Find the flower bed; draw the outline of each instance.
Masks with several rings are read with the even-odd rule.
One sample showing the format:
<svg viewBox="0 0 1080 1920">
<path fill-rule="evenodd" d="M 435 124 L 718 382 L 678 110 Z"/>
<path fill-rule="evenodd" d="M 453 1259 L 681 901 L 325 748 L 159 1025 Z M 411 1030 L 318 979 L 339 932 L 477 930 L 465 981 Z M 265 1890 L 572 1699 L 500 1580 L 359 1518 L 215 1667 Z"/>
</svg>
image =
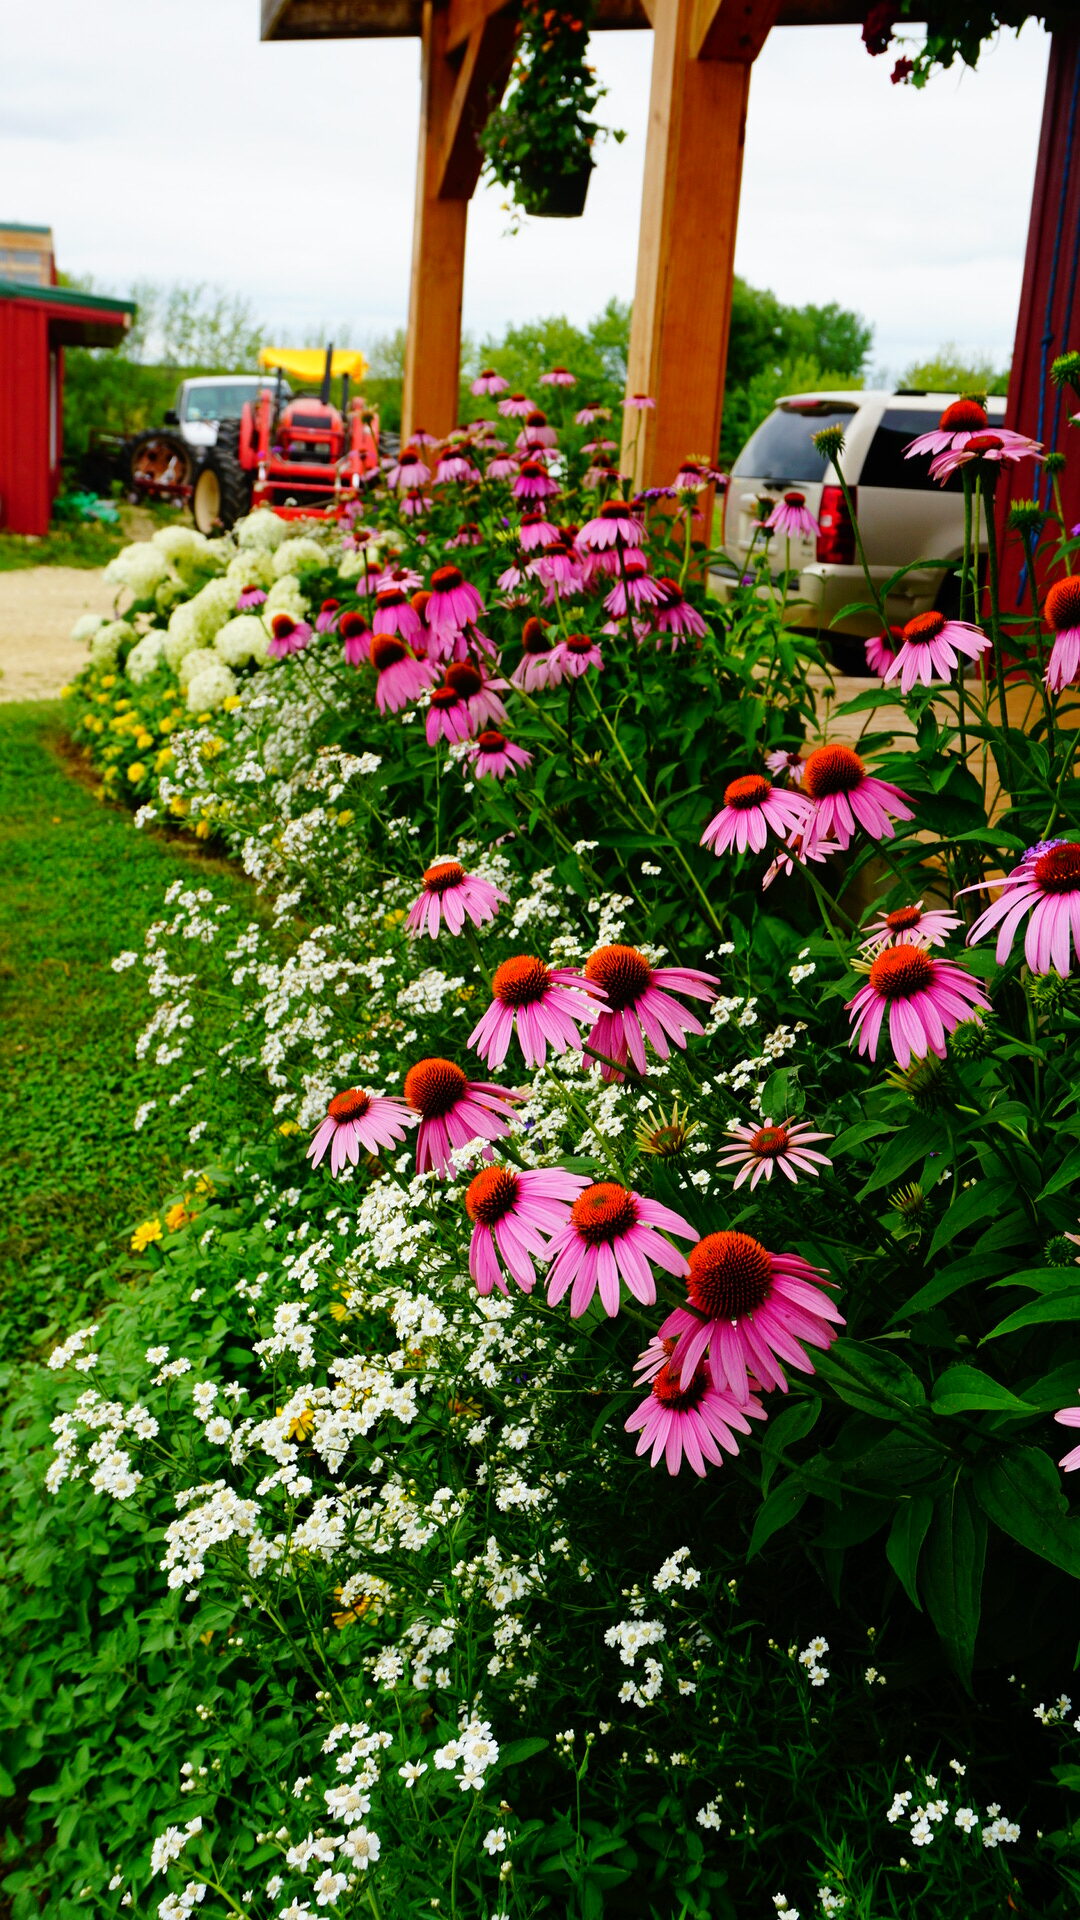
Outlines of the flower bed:
<svg viewBox="0 0 1080 1920">
<path fill-rule="evenodd" d="M 264 1077 L 277 1137 L 200 1171 L 142 1230 L 146 1287 L 60 1346 L 50 1489 L 68 1520 L 111 1496 L 118 1528 L 159 1527 L 163 1584 L 198 1683 L 168 1727 L 161 1781 L 122 1843 L 103 1830 L 79 1872 L 106 1906 L 282 1916 L 363 1909 L 384 1915 L 894 1913 L 1068 1912 L 1080 1865 L 1068 1797 L 1079 1777 L 1067 1685 L 1080 1529 L 1061 1492 L 1052 1418 L 1078 1399 L 1076 967 L 1080 881 L 1074 765 L 1071 544 L 1043 519 L 1056 587 L 1054 663 L 1031 632 L 926 615 L 876 646 L 882 676 L 847 708 L 866 717 L 858 748 L 815 734 L 815 644 L 784 629 L 765 537 L 747 563 L 759 583 L 725 611 L 701 593 L 703 468 L 689 461 L 667 499 L 623 501 L 593 419 L 553 383 L 562 439 L 526 396 L 498 397 L 501 426 L 407 449 L 342 532 L 296 530 L 257 513 L 228 541 L 169 534 L 115 562 L 128 631 L 104 628 L 72 697 L 72 724 L 111 791 L 135 793 L 142 825 L 180 821 L 232 851 L 274 906 L 274 929 L 175 900 L 141 956 L 154 1006 L 143 1044 L 170 1099 L 198 1066 Z M 234 1034 L 205 1061 L 183 955 L 199 941 L 222 942 L 235 993 Z M 981 493 L 1002 457 L 1035 457 L 966 421 L 935 451 Z M 1032 692 L 1026 729 L 1004 715 L 1004 638 Z M 873 727 L 905 683 L 903 732 Z M 962 568 L 962 613 L 975 614 L 975 553 Z"/>
</svg>

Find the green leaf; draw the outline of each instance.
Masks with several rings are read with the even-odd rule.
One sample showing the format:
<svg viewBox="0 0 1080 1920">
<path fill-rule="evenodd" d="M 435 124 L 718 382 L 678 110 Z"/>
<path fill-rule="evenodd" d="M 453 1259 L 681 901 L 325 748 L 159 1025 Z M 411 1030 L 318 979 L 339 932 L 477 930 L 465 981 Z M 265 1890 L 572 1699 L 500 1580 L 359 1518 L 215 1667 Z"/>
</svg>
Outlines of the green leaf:
<svg viewBox="0 0 1080 1920">
<path fill-rule="evenodd" d="M 1055 1174 L 1050 1179 L 1035 1198 L 1040 1201 L 1057 1193 L 1075 1183 L 1080 1183 L 1080 1146 L 1076 1146 L 1067 1155 Z"/>
<path fill-rule="evenodd" d="M 932 1389 L 931 1404 L 933 1412 L 946 1415 L 969 1410 L 982 1410 L 1030 1413 L 1037 1411 L 994 1379 L 972 1366 L 960 1364 L 949 1367 L 940 1377 Z"/>
<path fill-rule="evenodd" d="M 919 1116 L 892 1138 L 884 1149 L 873 1173 L 857 1197 L 861 1199 L 883 1186 L 891 1185 L 898 1180 L 917 1162 L 930 1153 L 940 1151 L 942 1138 L 940 1128 L 932 1118 Z"/>
<path fill-rule="evenodd" d="M 1080 1576 L 1080 1517 L 1070 1515 L 1061 1484 L 1060 1472 L 1048 1454 L 1033 1446 L 1015 1449 L 975 1469 L 975 1492 L 982 1509 L 997 1526 L 1024 1547 L 1074 1576 Z"/>
<path fill-rule="evenodd" d="M 500 1764 L 504 1766 L 519 1764 L 533 1757 L 546 1749 L 549 1743 L 545 1738 L 536 1736 L 523 1738 L 500 1748 Z"/>
<path fill-rule="evenodd" d="M 886 1545 L 886 1557 L 916 1609 L 922 1611 L 922 1604 L 917 1592 L 917 1569 L 920 1554 L 933 1513 L 933 1500 L 929 1494 L 918 1494 L 902 1501 L 898 1506 Z"/>
<path fill-rule="evenodd" d="M 774 1534 L 792 1521 L 801 1510 L 809 1495 L 809 1489 L 790 1477 L 771 1492 L 758 1511 L 747 1552 L 747 1559 L 753 1558 Z"/>
<path fill-rule="evenodd" d="M 966 1482 L 958 1474 L 951 1486 L 936 1498 L 922 1556 L 920 1586 L 931 1619 L 961 1680 L 970 1692 L 971 1671 L 980 1615 L 982 1583 L 987 1539 L 987 1520 Z"/>
<path fill-rule="evenodd" d="M 986 1178 L 977 1180 L 971 1187 L 963 1189 L 947 1209 L 936 1229 L 928 1251 L 928 1258 L 932 1257 L 959 1233 L 981 1220 L 988 1214 L 1000 1214 L 1014 1195 L 1012 1184 Z"/>
<path fill-rule="evenodd" d="M 805 1437 L 815 1426 L 821 1410 L 821 1399 L 815 1396 L 790 1405 L 774 1419 L 769 1421 L 762 1444 L 762 1493 L 767 1496 L 772 1478 L 779 1464 L 779 1455 L 794 1442 Z"/>
<path fill-rule="evenodd" d="M 925 1405 L 925 1390 L 913 1369 L 897 1354 L 879 1346 L 843 1338 L 816 1361 L 817 1372 L 845 1402 L 878 1418 L 885 1418 L 898 1411 L 909 1411 Z"/>
<path fill-rule="evenodd" d="M 981 1253 L 976 1251 L 951 1262 L 932 1277 L 895 1312 L 888 1324 L 893 1326 L 918 1314 L 927 1312 L 967 1286 L 977 1281 L 987 1281 L 1009 1264 L 997 1253 Z"/>
<path fill-rule="evenodd" d="M 1063 1324 L 1080 1321 L 1080 1291 L 1068 1294 L 1043 1296 L 1016 1310 L 984 1336 L 984 1341 L 1036 1324 Z"/>
</svg>

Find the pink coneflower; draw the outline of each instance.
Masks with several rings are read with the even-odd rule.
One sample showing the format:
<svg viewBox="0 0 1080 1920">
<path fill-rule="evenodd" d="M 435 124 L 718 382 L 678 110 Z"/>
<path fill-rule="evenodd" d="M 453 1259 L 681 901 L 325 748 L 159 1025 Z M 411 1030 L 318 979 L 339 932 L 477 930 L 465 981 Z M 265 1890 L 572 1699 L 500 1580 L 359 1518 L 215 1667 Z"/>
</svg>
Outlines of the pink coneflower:
<svg viewBox="0 0 1080 1920">
<path fill-rule="evenodd" d="M 598 515 L 585 523 L 577 536 L 577 544 L 582 551 L 603 551 L 619 546 L 639 548 L 644 538 L 644 525 L 624 500 L 609 500 L 601 506 Z"/>
<path fill-rule="evenodd" d="M 488 479 L 495 480 L 502 480 L 513 479 L 518 471 L 518 461 L 508 453 L 500 453 L 488 462 L 486 471 Z"/>
<path fill-rule="evenodd" d="M 484 613 L 485 609 L 483 600 L 477 589 L 467 582 L 456 566 L 446 565 L 436 570 L 431 576 L 431 596 L 426 608 L 427 622 L 432 634 L 453 636 L 460 632 L 464 626 Z"/>
<path fill-rule="evenodd" d="M 315 1132 L 308 1150 L 313 1166 L 318 1166 L 329 1148 L 331 1173 L 336 1176 L 347 1163 L 357 1166 L 361 1149 L 373 1155 L 404 1140 L 407 1129 L 416 1124 L 415 1117 L 400 1099 L 374 1095 L 354 1087 L 330 1099 L 326 1116 Z"/>
<path fill-rule="evenodd" d="M 624 1431 L 640 1433 L 635 1452 L 639 1457 L 651 1449 L 650 1466 L 656 1468 L 662 1456 L 670 1475 L 678 1474 L 684 1457 L 695 1473 L 703 1477 L 707 1464 L 722 1465 L 721 1449 L 734 1456 L 740 1450 L 734 1434 L 750 1432 L 747 1415 L 763 1419 L 767 1416 L 759 1400 L 750 1396 L 741 1408 L 731 1395 L 717 1392 L 704 1366 L 698 1368 L 684 1387 L 669 1358 L 673 1342 L 654 1341 L 651 1345 L 659 1350 L 660 1364 L 653 1368 L 649 1395 L 626 1419 Z M 645 1358 L 653 1360 L 651 1349 Z"/>
<path fill-rule="evenodd" d="M 665 596 L 663 587 L 651 576 L 646 562 L 625 559 L 621 574 L 603 602 L 604 609 L 619 619 L 626 615 L 628 602 L 632 608 L 653 607 L 663 603 Z"/>
<path fill-rule="evenodd" d="M 817 521 L 806 505 L 805 494 L 794 490 L 785 493 L 775 505 L 765 522 L 765 527 L 788 538 L 801 537 L 816 538 L 819 530 Z"/>
<path fill-rule="evenodd" d="M 599 1067 L 605 1081 L 622 1078 L 618 1070 L 629 1058 L 642 1074 L 646 1065 L 646 1040 L 661 1059 L 669 1058 L 669 1037 L 679 1048 L 685 1048 L 687 1035 L 702 1033 L 700 1022 L 673 996 L 678 994 L 710 1003 L 716 996 L 719 980 L 703 971 L 676 967 L 654 968 L 640 951 L 620 943 L 599 947 L 585 963 L 584 977 L 603 992 L 607 1004 L 589 1035 L 586 1045 L 606 1057 Z"/>
<path fill-rule="evenodd" d="M 425 723 L 425 734 L 428 745 L 434 746 L 440 738 L 456 744 L 469 738 L 474 730 L 467 705 L 456 688 L 449 684 L 442 684 L 432 690 Z"/>
<path fill-rule="evenodd" d="M 707 623 L 703 616 L 685 597 L 678 581 L 671 576 L 656 576 L 656 586 L 662 591 L 653 618 L 658 632 L 671 634 L 673 653 L 681 637 L 689 636 L 700 638 L 708 633 Z"/>
<path fill-rule="evenodd" d="M 474 1225 L 469 1254 L 469 1269 L 480 1294 L 486 1296 L 497 1286 L 505 1296 L 508 1292 L 500 1260 L 522 1291 L 530 1293 L 536 1281 L 533 1257 L 546 1260 L 550 1237 L 565 1226 L 572 1203 L 589 1183 L 587 1176 L 556 1169 L 516 1169 L 494 1164 L 476 1175 L 465 1193 L 465 1208 Z"/>
<path fill-rule="evenodd" d="M 582 448 L 583 453 L 591 456 L 598 454 L 607 455 L 617 451 L 617 442 L 605 439 L 601 439 L 585 443 Z"/>
<path fill-rule="evenodd" d="M 498 691 L 506 689 L 508 683 L 500 678 L 493 678 L 480 666 L 469 660 L 452 663 L 446 670 L 445 682 L 456 691 L 467 706 L 474 731 L 493 724 L 500 725 L 506 718 L 506 711 Z"/>
<path fill-rule="evenodd" d="M 540 408 L 536 408 L 525 417 L 524 426 L 516 441 L 516 445 L 519 450 L 538 449 L 549 450 L 556 447 L 558 437 L 555 429 L 549 425 L 546 414 Z"/>
<path fill-rule="evenodd" d="M 1045 616 L 1055 631 L 1055 639 L 1045 675 L 1045 685 L 1056 694 L 1080 678 L 1080 576 L 1068 576 L 1053 584 L 1048 591 L 1044 605 Z"/>
<path fill-rule="evenodd" d="M 635 411 L 654 409 L 656 405 L 655 399 L 643 393 L 636 393 L 626 397 L 623 404 L 625 409 Z"/>
<path fill-rule="evenodd" d="M 401 501 L 401 510 L 406 517 L 421 517 L 431 511 L 433 499 L 421 489 L 413 489 L 405 493 Z M 422 538 L 418 533 L 414 538 Z"/>
<path fill-rule="evenodd" d="M 534 402 L 522 393 L 510 394 L 498 402 L 497 412 L 504 417 L 524 417 L 535 410 Z"/>
<path fill-rule="evenodd" d="M 865 655 L 868 667 L 881 677 L 885 676 L 903 641 L 904 629 L 898 626 L 890 626 L 887 630 L 865 640 Z"/>
<path fill-rule="evenodd" d="M 913 1057 L 922 1059 L 930 1052 L 943 1059 L 946 1054 L 945 1038 L 958 1025 L 991 1007 L 983 987 L 959 966 L 935 957 L 918 945 L 900 941 L 884 949 L 871 964 L 867 981 L 846 1005 L 853 1018 L 853 1039 L 858 1035 L 858 1051 L 874 1060 L 883 1021 L 887 1011 L 889 1039 L 899 1066 L 906 1069 Z"/>
<path fill-rule="evenodd" d="M 594 1020 L 599 991 L 573 969 L 552 969 L 534 955 L 517 955 L 500 964 L 492 978 L 493 1001 L 468 1038 L 467 1045 L 478 1053 L 487 1066 L 495 1069 L 504 1062 L 515 1028 L 527 1067 L 544 1066 L 549 1043 L 555 1054 L 583 1048 L 580 1028 Z"/>
<path fill-rule="evenodd" d="M 532 764 L 532 755 L 512 742 L 498 729 L 485 729 L 467 751 L 467 759 L 476 778 L 491 777 L 502 780 L 516 768 L 523 768 Z"/>
<path fill-rule="evenodd" d="M 455 936 L 461 933 L 467 919 L 478 927 L 493 919 L 500 903 L 508 903 L 509 896 L 490 882 L 466 873 L 460 863 L 454 860 L 436 861 L 424 871 L 422 892 L 410 907 L 405 924 L 411 935 L 418 937 L 426 930 L 430 938 L 438 937 L 440 919 L 445 920 L 448 933 Z"/>
<path fill-rule="evenodd" d="M 949 405 L 941 415 L 938 427 L 916 437 L 904 449 L 905 459 L 924 454 L 935 455 L 956 449 L 962 449 L 974 435 L 985 433 L 989 426 L 988 414 L 983 406 L 972 398 L 964 397 Z"/>
<path fill-rule="evenodd" d="M 576 377 L 567 369 L 560 365 L 552 368 L 539 376 L 539 384 L 570 388 L 576 384 Z"/>
<path fill-rule="evenodd" d="M 720 1231 L 702 1238 L 690 1253 L 686 1307 L 676 1309 L 659 1327 L 660 1338 L 676 1337 L 671 1367 L 685 1385 L 692 1379 L 707 1349 L 711 1381 L 718 1392 L 729 1391 L 744 1409 L 750 1399 L 750 1381 L 787 1392 L 787 1381 L 780 1361 L 812 1374 L 814 1370 L 805 1345 L 826 1349 L 836 1337 L 836 1326 L 845 1324 L 842 1315 L 821 1288 L 828 1283 L 823 1273 L 795 1254 L 772 1254 L 756 1238 L 741 1232 Z"/>
<path fill-rule="evenodd" d="M 559 488 L 539 460 L 527 459 L 522 462 L 512 488 L 514 497 L 521 500 L 546 499 L 558 494 Z"/>
<path fill-rule="evenodd" d="M 792 833 L 806 832 L 812 818 L 813 806 L 802 793 L 778 788 L 762 775 L 749 773 L 734 780 L 725 787 L 723 808 L 706 826 L 700 844 L 711 847 L 718 857 L 729 850 L 761 852 L 771 831 L 782 840 Z"/>
<path fill-rule="evenodd" d="M 789 787 L 801 787 L 805 762 L 798 750 L 776 749 L 765 755 L 765 766 L 775 781 L 782 777 Z"/>
<path fill-rule="evenodd" d="M 398 635 L 411 642 L 418 640 L 422 632 L 422 624 L 420 616 L 407 593 L 400 587 L 390 587 L 377 591 L 375 598 L 375 610 L 372 624 L 374 635 Z"/>
<path fill-rule="evenodd" d="M 1053 1414 L 1056 1422 L 1071 1428 L 1080 1427 L 1080 1407 L 1063 1409 Z M 1066 1471 L 1072 1471 L 1080 1467 L 1080 1445 L 1069 1450 L 1058 1462 L 1060 1468 Z"/>
<path fill-rule="evenodd" d="M 942 453 L 932 460 L 929 471 L 931 478 L 943 482 L 955 471 L 976 462 L 1003 463 L 1015 463 L 1024 458 L 1042 460 L 1044 455 L 1041 443 L 1023 435 L 1002 428 L 970 436 L 964 447 Z"/>
<path fill-rule="evenodd" d="M 241 591 L 236 602 L 237 612 L 249 611 L 265 603 L 267 596 L 266 592 L 260 587 L 256 585 L 247 585 Z"/>
<path fill-rule="evenodd" d="M 569 1219 L 552 1240 L 548 1287 L 548 1303 L 555 1306 L 571 1288 L 570 1316 L 578 1318 L 587 1310 L 598 1287 L 605 1313 L 613 1317 L 619 1310 L 621 1282 L 641 1304 L 652 1305 L 656 1297 L 653 1265 L 680 1277 L 687 1273 L 686 1258 L 658 1228 L 690 1240 L 697 1239 L 696 1230 L 676 1212 L 615 1182 L 605 1181 L 588 1186 L 573 1204 Z"/>
<path fill-rule="evenodd" d="M 417 1171 L 422 1173 L 430 1169 L 445 1177 L 452 1171 L 451 1150 L 463 1147 L 478 1137 L 491 1142 L 509 1133 L 510 1110 L 524 1095 L 489 1083 L 472 1083 L 458 1065 L 441 1057 L 429 1057 L 408 1068 L 404 1082 L 404 1101 L 421 1118 L 417 1140 Z"/>
<path fill-rule="evenodd" d="M 603 661 L 600 648 L 594 637 L 583 633 L 572 633 L 559 643 L 553 651 L 558 657 L 556 664 L 560 677 L 579 678 L 592 668 L 603 672 Z"/>
<path fill-rule="evenodd" d="M 411 439 L 413 444 L 418 447 L 436 447 L 439 443 L 439 436 L 430 433 L 420 426 L 413 429 Z"/>
<path fill-rule="evenodd" d="M 376 631 L 372 638 L 369 651 L 370 662 L 377 672 L 376 703 L 380 712 L 395 712 L 417 700 L 425 688 L 431 686 L 437 678 L 437 670 L 431 662 L 417 658 L 405 641 L 398 636 Z"/>
<path fill-rule="evenodd" d="M 437 938 L 442 920 L 451 936 L 459 936 L 467 919 L 478 927 L 493 919 L 500 903 L 508 903 L 509 896 L 491 883 L 477 876 L 467 874 L 458 861 L 444 860 L 435 863 L 424 871 L 422 892 L 410 908 L 405 921 L 407 931 L 416 938 L 426 932 L 430 938 Z"/>
<path fill-rule="evenodd" d="M 900 647 L 882 672 L 883 682 L 887 683 L 899 676 L 902 694 L 907 695 L 918 682 L 928 687 L 937 679 L 946 678 L 959 664 L 959 654 L 974 660 L 991 645 L 990 639 L 971 623 L 948 620 L 935 610 L 914 616 L 903 628 Z"/>
<path fill-rule="evenodd" d="M 549 520 L 542 509 L 533 509 L 522 512 L 518 535 L 521 548 L 529 554 L 559 541 L 561 536 L 559 527 Z"/>
<path fill-rule="evenodd" d="M 344 657 L 347 664 L 354 667 L 369 659 L 372 636 L 364 617 L 358 610 L 348 610 L 342 616 L 338 627 L 339 637 L 344 641 Z"/>
<path fill-rule="evenodd" d="M 846 849 L 859 825 L 875 839 L 895 837 L 894 821 L 914 818 L 907 796 L 898 787 L 868 774 L 860 756 L 843 744 L 832 744 L 818 748 L 807 757 L 803 781 L 805 791 L 815 806 L 808 837 L 814 841 L 833 839 L 841 850 Z"/>
<path fill-rule="evenodd" d="M 861 943 L 863 948 L 909 942 L 930 946 L 945 945 L 949 936 L 963 924 L 960 917 L 948 910 L 934 909 L 924 910 L 922 900 L 914 905 L 908 905 L 880 915 L 867 926 L 865 936 Z"/>
<path fill-rule="evenodd" d="M 1044 973 L 1053 969 L 1064 978 L 1070 971 L 1072 952 L 1080 959 L 1080 843 L 1061 840 L 1041 843 L 1001 880 L 992 880 L 981 884 L 1003 889 L 998 898 L 976 919 L 968 935 L 968 944 L 976 943 L 997 925 L 996 961 L 1004 965 L 1022 920 L 1030 913 L 1024 946 L 1025 960 L 1033 972 Z"/>
<path fill-rule="evenodd" d="M 424 585 L 422 575 L 413 567 L 397 565 L 383 568 L 377 576 L 374 585 L 377 592 L 398 588 L 410 596 Z"/>
<path fill-rule="evenodd" d="M 276 659 L 281 659 L 304 650 L 312 637 L 312 629 L 308 623 L 283 612 L 274 615 L 271 621 L 271 636 L 267 645 L 267 656 Z"/>
<path fill-rule="evenodd" d="M 573 596 L 583 589 L 583 576 L 581 566 L 570 546 L 561 541 L 554 541 L 529 564 L 528 571 L 536 576 L 549 591 L 549 600 L 556 591 L 564 596 Z"/>
<path fill-rule="evenodd" d="M 509 384 L 507 380 L 491 367 L 483 370 L 472 383 L 471 390 L 476 397 L 504 393 L 508 388 Z"/>
<path fill-rule="evenodd" d="M 480 527 L 475 523 L 467 522 L 461 524 L 456 533 L 445 543 L 449 549 L 474 547 L 483 544 L 483 537 Z"/>
<path fill-rule="evenodd" d="M 590 426 L 600 421 L 611 419 L 611 409 L 598 403 L 588 403 L 575 413 L 575 423 L 581 426 Z"/>
<path fill-rule="evenodd" d="M 843 850 L 837 843 L 810 839 L 809 835 L 794 834 L 777 854 L 763 876 L 762 883 L 763 891 L 769 888 L 781 874 L 790 877 L 796 864 L 803 866 L 812 861 L 816 864 L 823 864 L 828 857 Z"/>
<path fill-rule="evenodd" d="M 671 484 L 675 493 L 684 492 L 698 493 L 709 485 L 711 480 L 711 472 L 704 463 L 688 459 L 684 459 Z"/>
<path fill-rule="evenodd" d="M 622 484 L 622 475 L 615 467 L 603 462 L 596 462 L 588 467 L 582 477 L 582 485 L 585 489 L 599 492 L 609 487 L 613 490 Z"/>
<path fill-rule="evenodd" d="M 412 443 L 401 452 L 397 461 L 389 467 L 386 476 L 388 485 L 397 491 L 408 492 L 424 487 L 431 478 L 431 470 L 422 457 L 418 446 Z"/>
<path fill-rule="evenodd" d="M 531 693 L 560 682 L 562 671 L 560 662 L 556 657 L 555 641 L 546 622 L 537 616 L 531 616 L 525 621 L 522 631 L 522 656 L 511 676 L 511 684 L 523 691 Z"/>
<path fill-rule="evenodd" d="M 466 451 L 459 449 L 450 449 L 441 456 L 436 469 L 435 480 L 437 484 L 455 483 L 464 484 L 478 484 L 482 478 L 481 474 Z"/>
<path fill-rule="evenodd" d="M 322 601 L 319 613 L 315 622 L 315 631 L 319 633 L 332 632 L 337 625 L 340 613 L 340 601 L 335 598 L 330 598 Z"/>
<path fill-rule="evenodd" d="M 828 1156 L 814 1150 L 810 1143 L 833 1139 L 833 1134 L 814 1131 L 805 1124 L 786 1121 L 778 1125 L 766 1118 L 757 1127 L 732 1121 L 725 1130 L 733 1138 L 733 1143 L 724 1147 L 718 1158 L 718 1165 L 727 1169 L 740 1168 L 733 1185 L 737 1190 L 748 1177 L 752 1191 L 762 1177 L 770 1181 L 775 1166 L 794 1184 L 801 1172 L 817 1178 L 818 1167 L 833 1165 Z"/>
</svg>

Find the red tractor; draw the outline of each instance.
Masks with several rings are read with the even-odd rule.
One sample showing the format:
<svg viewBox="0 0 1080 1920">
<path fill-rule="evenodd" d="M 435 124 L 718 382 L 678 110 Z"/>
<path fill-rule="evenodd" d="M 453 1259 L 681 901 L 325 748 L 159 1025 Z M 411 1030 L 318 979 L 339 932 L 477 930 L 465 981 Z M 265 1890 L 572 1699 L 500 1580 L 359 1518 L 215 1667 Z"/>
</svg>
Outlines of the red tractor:
<svg viewBox="0 0 1080 1920">
<path fill-rule="evenodd" d="M 230 529 L 237 520 L 259 506 L 269 508 L 284 518 L 340 518 L 357 495 L 364 476 L 378 469 L 378 416 L 367 409 L 361 396 L 350 397 L 350 382 L 367 371 L 361 353 L 327 350 L 262 350 L 259 364 L 277 372 L 277 388 L 264 387 L 255 400 L 244 403 L 240 421 L 223 421 L 195 481 L 191 506 L 197 528 L 207 535 Z M 282 377 L 287 373 L 299 381 L 316 379 L 323 361 L 319 395 L 300 393 L 282 404 Z M 341 408 L 329 403 L 332 379 L 341 376 Z"/>
</svg>

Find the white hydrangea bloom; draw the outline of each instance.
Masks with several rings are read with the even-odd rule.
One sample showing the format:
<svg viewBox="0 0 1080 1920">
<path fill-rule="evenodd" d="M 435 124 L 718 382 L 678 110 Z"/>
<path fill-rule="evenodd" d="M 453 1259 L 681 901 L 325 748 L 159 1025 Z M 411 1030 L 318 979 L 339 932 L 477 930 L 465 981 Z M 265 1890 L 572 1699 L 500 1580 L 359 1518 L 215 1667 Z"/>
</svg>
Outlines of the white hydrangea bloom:
<svg viewBox="0 0 1080 1920">
<path fill-rule="evenodd" d="M 158 549 L 172 563 L 201 556 L 209 544 L 205 536 L 194 529 L 185 526 L 175 525 L 159 529 L 153 534 L 150 544 Z"/>
<path fill-rule="evenodd" d="M 278 579 L 270 590 L 263 610 L 268 619 L 272 613 L 281 611 L 286 612 L 297 618 L 302 618 L 307 610 L 307 604 L 296 575 L 291 573 Z"/>
<path fill-rule="evenodd" d="M 127 588 L 137 600 L 148 599 L 169 576 L 168 560 L 161 550 L 149 541 L 132 543 L 115 556 L 105 569 L 105 579 L 108 583 Z"/>
<path fill-rule="evenodd" d="M 287 536 L 288 524 L 269 509 L 260 508 L 238 521 L 233 531 L 237 543 L 241 549 L 259 548 L 272 551 L 278 547 Z"/>
<path fill-rule="evenodd" d="M 141 685 L 164 661 L 163 645 L 165 637 L 161 629 L 154 629 L 142 637 L 131 650 L 126 662 L 126 674 L 134 685 Z"/>
<path fill-rule="evenodd" d="M 220 657 L 212 646 L 191 649 L 180 661 L 176 669 L 176 676 L 181 692 L 186 691 L 192 679 L 212 667 L 221 664 Z"/>
<path fill-rule="evenodd" d="M 88 613 L 79 617 L 72 628 L 70 636 L 71 640 L 76 643 L 88 643 L 101 627 L 108 624 L 108 617 L 102 614 Z"/>
<path fill-rule="evenodd" d="M 95 665 L 114 665 L 117 661 L 121 645 L 134 642 L 137 636 L 134 628 L 127 621 L 115 620 L 97 628 L 90 641 L 90 658 Z"/>
<path fill-rule="evenodd" d="M 278 548 L 274 555 L 273 563 L 275 575 L 279 578 L 300 572 L 307 568 L 322 567 L 328 563 L 328 554 L 317 540 L 307 536 L 287 538 Z"/>
<path fill-rule="evenodd" d="M 220 659 L 212 655 L 208 665 L 202 666 L 200 657 L 199 671 L 192 674 L 188 682 L 186 703 L 188 711 L 192 713 L 212 711 L 221 706 L 225 699 L 236 693 L 237 683 L 234 675 Z M 188 656 L 188 662 L 200 656 Z"/>
<path fill-rule="evenodd" d="M 269 635 L 263 622 L 254 613 L 236 615 L 221 628 L 214 639 L 214 649 L 228 667 L 241 667 L 253 661 L 261 666 L 266 663 Z"/>
<path fill-rule="evenodd" d="M 217 633 L 235 613 L 235 590 L 225 578 L 209 580 L 190 600 L 176 607 L 170 617 L 168 633 L 164 646 L 165 660 L 175 672 L 183 656 L 197 647 L 210 647 Z"/>
<path fill-rule="evenodd" d="M 234 584 L 238 593 L 246 586 L 253 585 L 269 590 L 275 578 L 272 553 L 266 549 L 247 547 L 231 558 L 226 569 L 225 578 Z"/>
</svg>

